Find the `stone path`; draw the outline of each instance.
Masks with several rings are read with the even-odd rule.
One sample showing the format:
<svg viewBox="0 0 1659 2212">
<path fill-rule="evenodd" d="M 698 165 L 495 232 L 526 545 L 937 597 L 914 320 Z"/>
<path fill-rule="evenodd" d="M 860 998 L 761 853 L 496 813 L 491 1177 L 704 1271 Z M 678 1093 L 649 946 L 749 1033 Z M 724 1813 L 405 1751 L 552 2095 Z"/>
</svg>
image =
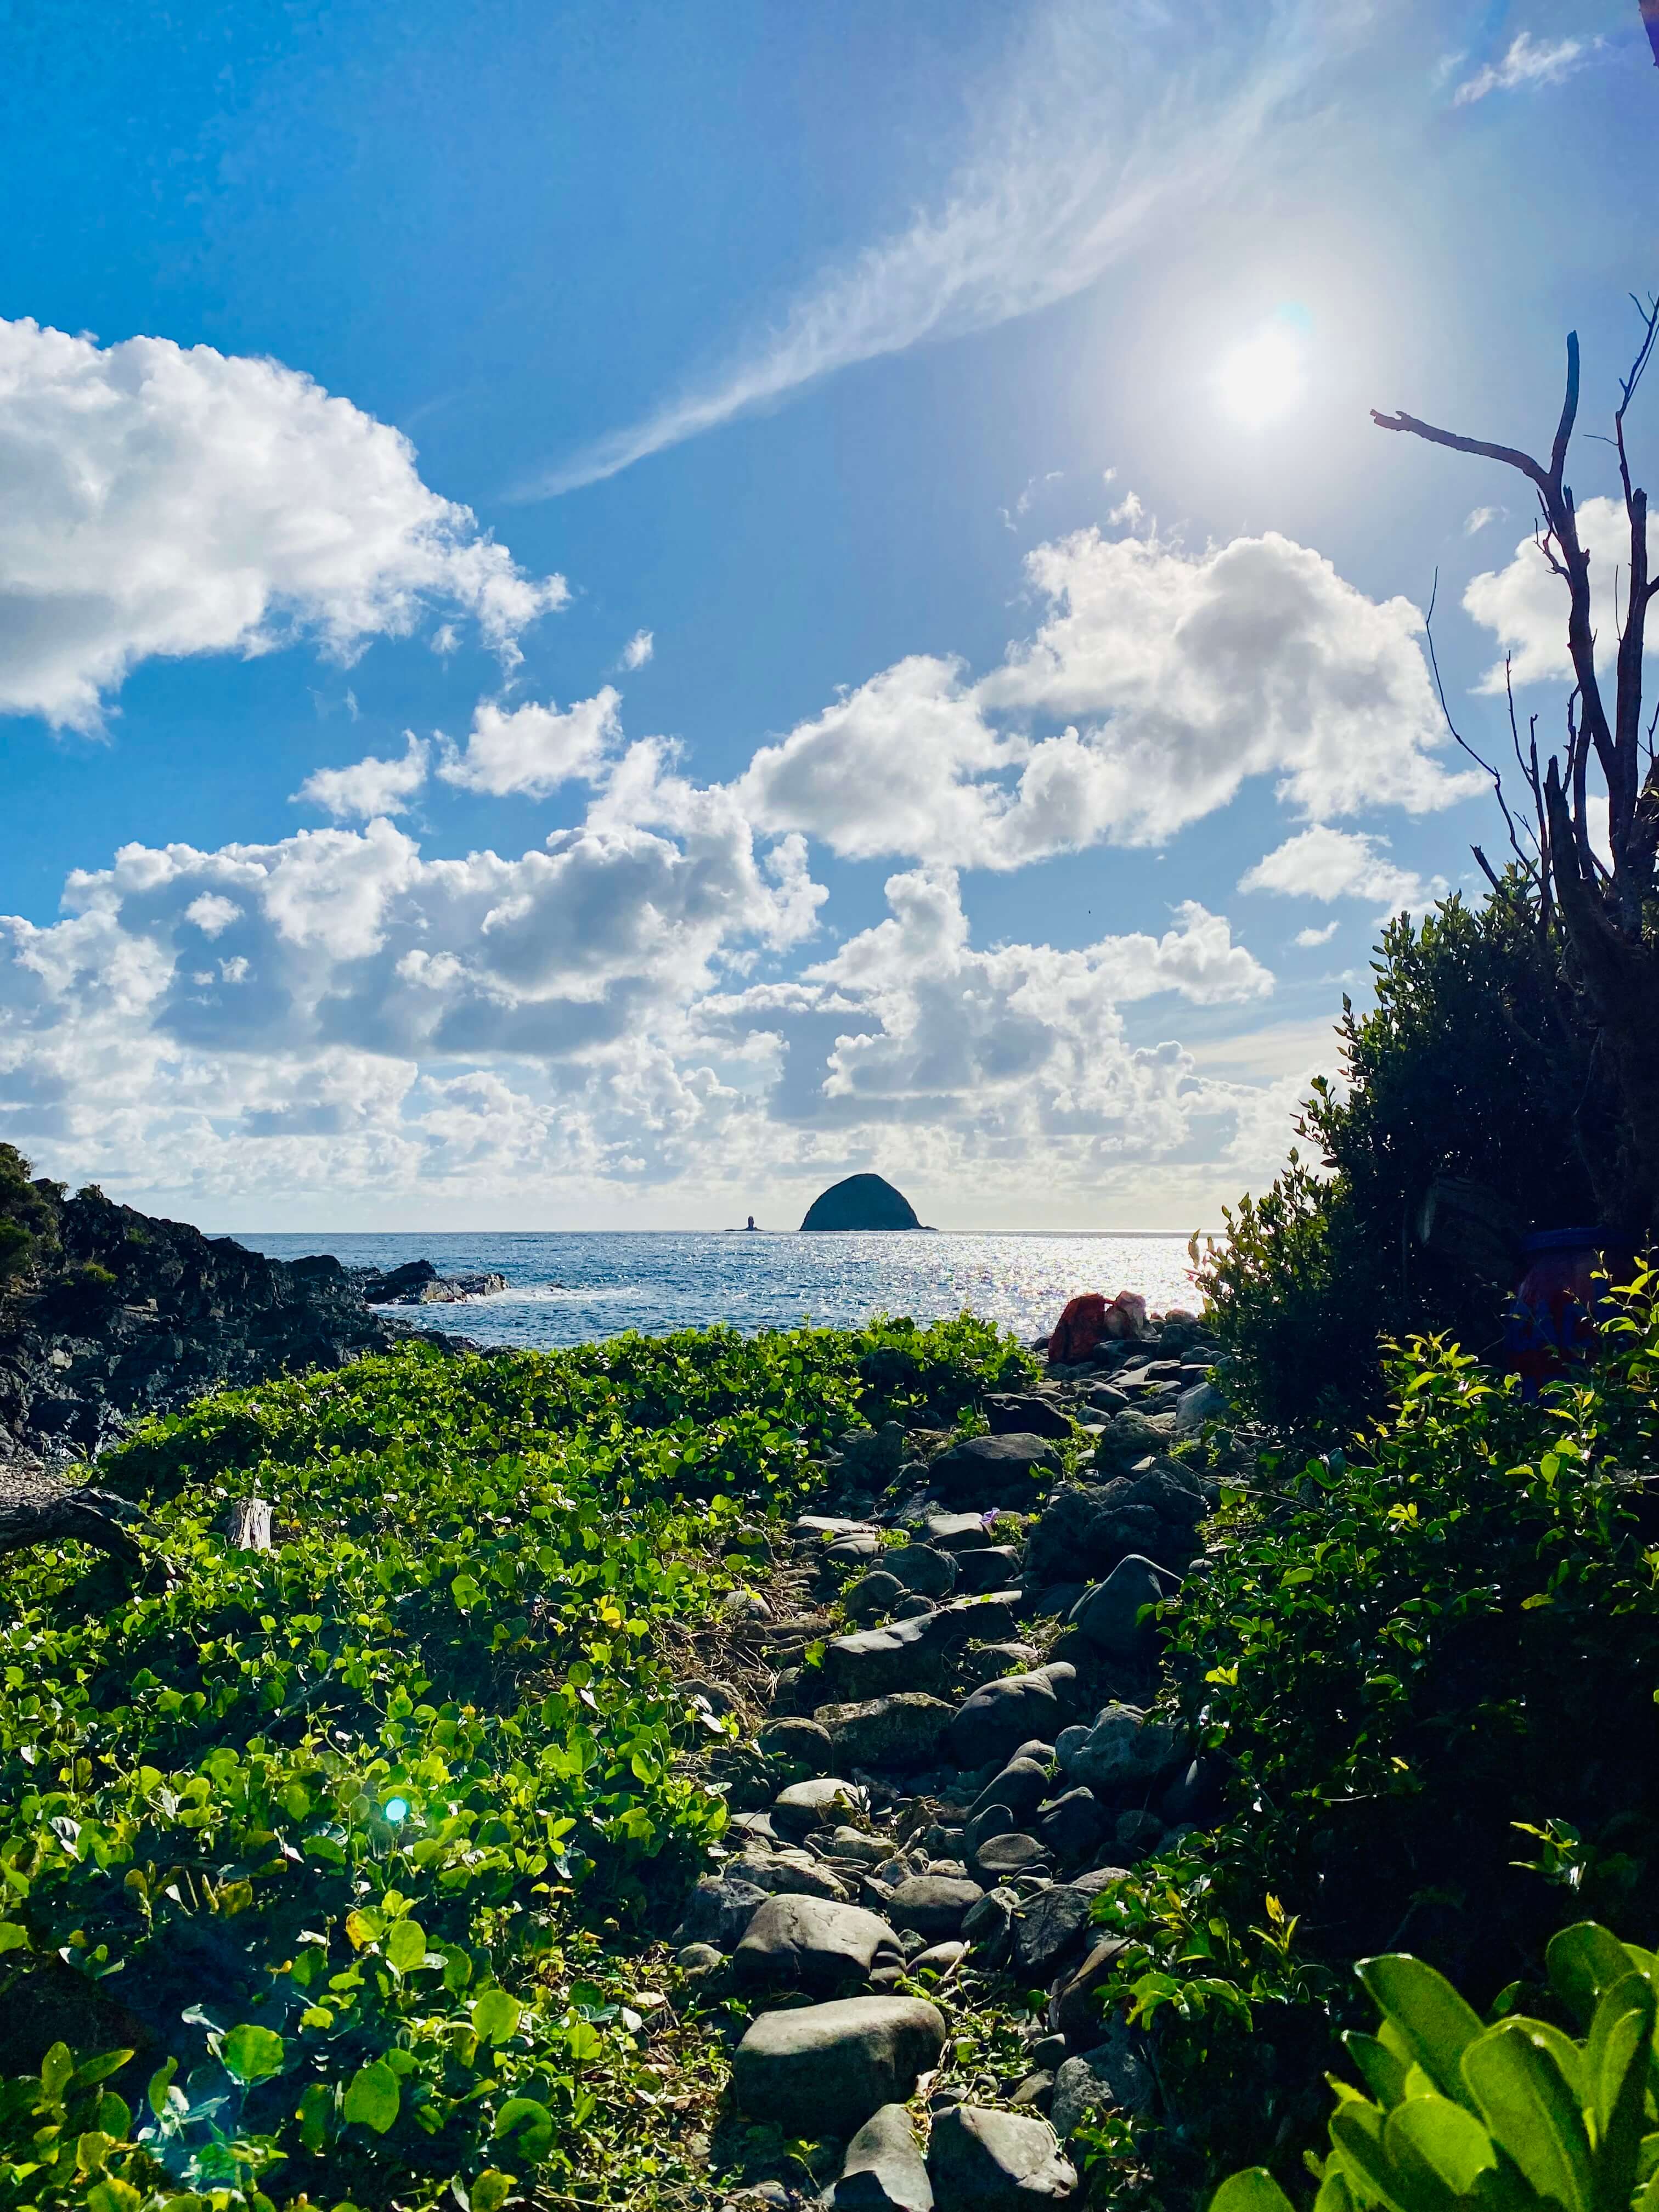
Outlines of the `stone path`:
<svg viewBox="0 0 1659 2212">
<path fill-rule="evenodd" d="M 889 1425 L 848 1435 L 826 1468 L 824 1509 L 794 1523 L 795 1567 L 774 1588 L 800 1609 L 791 1620 L 745 1622 L 781 1668 L 753 1768 L 769 1778 L 730 1824 L 726 1859 L 696 1887 L 676 1938 L 687 1978 L 753 2006 L 733 2066 L 739 2109 L 792 2135 L 844 2142 L 843 2171 L 823 2202 L 838 2212 L 895 2206 L 913 2212 L 1030 2212 L 1065 2203 L 1079 2188 L 1065 2140 L 1091 2115 L 1151 2109 L 1155 2079 L 1137 2034 L 1103 2016 L 1099 1996 L 1120 1946 L 1091 1917 L 1095 1899 L 1139 1859 L 1220 1812 L 1218 1782 L 1166 1719 L 1153 1716 L 1158 1640 L 1140 1609 L 1178 1593 L 1215 1485 L 1168 1454 L 1219 1407 L 1197 1323 L 1171 1315 L 1146 1342 L 1105 1346 L 1097 1365 L 1061 1370 L 1032 1391 L 987 1400 L 991 1435 L 965 1443 Z M 960 2012 L 1011 1978 L 1050 1992 L 1017 2075 L 959 2078 L 948 2061 L 946 2017 L 920 1988 Z M 1084 1447 L 1079 1476 L 1065 1480 L 1059 1443 Z M 838 1605 L 846 1630 L 830 1633 L 823 1609 Z"/>
</svg>

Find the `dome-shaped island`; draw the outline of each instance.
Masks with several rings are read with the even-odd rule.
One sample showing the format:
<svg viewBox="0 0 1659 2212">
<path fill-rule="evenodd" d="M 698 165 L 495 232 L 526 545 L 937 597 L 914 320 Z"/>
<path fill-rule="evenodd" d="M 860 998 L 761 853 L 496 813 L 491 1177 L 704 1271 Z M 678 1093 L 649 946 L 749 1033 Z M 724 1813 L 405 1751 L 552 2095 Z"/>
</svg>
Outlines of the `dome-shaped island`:
<svg viewBox="0 0 1659 2212">
<path fill-rule="evenodd" d="M 908 1200 L 892 1185 L 876 1174 L 864 1173 L 850 1176 L 828 1188 L 812 1202 L 801 1224 L 802 1231 L 854 1231 L 917 1230 L 923 1227 Z"/>
</svg>

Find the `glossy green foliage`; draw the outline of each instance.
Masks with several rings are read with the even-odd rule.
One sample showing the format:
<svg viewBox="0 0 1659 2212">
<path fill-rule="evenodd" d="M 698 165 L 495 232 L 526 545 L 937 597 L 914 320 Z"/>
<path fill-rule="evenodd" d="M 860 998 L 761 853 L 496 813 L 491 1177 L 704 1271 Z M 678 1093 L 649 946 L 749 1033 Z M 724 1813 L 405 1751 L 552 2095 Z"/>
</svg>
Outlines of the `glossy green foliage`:
<svg viewBox="0 0 1659 2212">
<path fill-rule="evenodd" d="M 38 1185 L 30 1180 L 30 1164 L 10 1144 L 0 1143 L 0 1288 L 33 1275 L 40 1267 L 49 1264 L 58 1256 L 57 1216 L 53 1198 L 62 1193 L 57 1185 Z"/>
<path fill-rule="evenodd" d="M 1513 2013 L 1488 2026 L 1435 1968 L 1407 1954 L 1362 1960 L 1358 1976 L 1382 2016 L 1376 2035 L 1350 2033 L 1343 2039 L 1370 2095 L 1338 2080 L 1327 2157 L 1309 2160 L 1320 2180 L 1319 2212 L 1454 2212 L 1465 2206 L 1487 2212 L 1522 2212 L 1547 2205 L 1560 2212 L 1624 2212 L 1648 2197 L 1659 2166 L 1659 2056 L 1656 2052 L 1655 1956 L 1585 1921 L 1560 1931 L 1547 1946 L 1548 1994 L 1568 2024 Z M 1213 2197 L 1210 2212 L 1290 2212 L 1289 2199 L 1265 2168 L 1235 2174 Z"/>
<path fill-rule="evenodd" d="M 1659 1534 L 1650 1486 L 1659 1469 L 1659 1329 L 1648 1284 L 1606 1338 L 1599 1361 L 1537 1407 L 1445 1343 L 1419 1344 L 1390 1367 L 1396 1411 L 1346 1453 L 1278 1457 L 1231 1492 L 1206 1532 L 1206 1554 L 1164 1626 L 1174 1700 L 1194 1739 L 1228 1777 L 1228 1824 L 1137 1869 L 1098 1908 L 1108 1925 L 1131 1940 L 1116 1996 L 1158 2026 L 1163 2078 L 1182 2118 L 1178 2148 L 1193 2185 L 1307 2140 L 1318 2118 L 1316 2084 L 1346 2015 L 1352 1962 L 1403 1942 L 1486 2001 L 1559 1922 L 1562 1894 L 1623 1926 L 1659 1925 Z"/>
<path fill-rule="evenodd" d="M 1417 1210 L 1437 1175 L 1467 1177 L 1490 1188 L 1525 1223 L 1552 1228 L 1598 1218 L 1582 1146 L 1602 1141 L 1613 1102 L 1561 976 L 1559 950 L 1514 884 L 1473 908 L 1455 896 L 1417 923 L 1402 915 L 1386 926 L 1376 962 L 1375 1006 L 1361 1017 L 1346 998 L 1336 1035 L 1345 1081 L 1316 1081 L 1297 1127 L 1314 1158 L 1296 1158 L 1267 1192 L 1227 1216 L 1228 1237 L 1205 1257 L 1200 1279 L 1229 1356 L 1233 1389 L 1245 1411 L 1281 1430 L 1335 1435 L 1383 1401 L 1379 1340 L 1432 1331 L 1452 1334 L 1469 1351 L 1486 1352 L 1501 1333 L 1502 1290 L 1428 1255 L 1412 1233 Z"/>
<path fill-rule="evenodd" d="M 141 2120 L 147 2150 L 178 2185 L 414 2208 L 491 2196 L 484 2174 L 580 2171 L 607 2079 L 641 2065 L 637 2018 L 615 1992 L 564 1970 L 572 1929 L 667 1915 L 726 1819 L 725 1803 L 687 1771 L 684 1751 L 718 1724 L 675 1692 L 662 1653 L 669 1625 L 697 1620 L 746 1575 L 767 1516 L 793 1504 L 809 1455 L 851 1424 L 897 1412 L 941 1419 L 1028 1369 L 1006 1338 L 969 1320 L 935 1327 L 625 1339 L 565 1354 L 447 1357 L 415 1344 L 338 1371 L 218 1395 L 150 1430 L 100 1470 L 151 1507 L 153 1570 L 136 1583 L 72 1545 L 13 1559 L 0 1599 L 0 2039 L 13 2039 L 43 1987 L 84 2019 L 75 2056 L 116 2039 L 172 2067 Z M 229 1550 L 220 1531 L 228 1501 L 256 1494 L 273 1505 L 276 1547 L 267 1555 Z"/>
</svg>

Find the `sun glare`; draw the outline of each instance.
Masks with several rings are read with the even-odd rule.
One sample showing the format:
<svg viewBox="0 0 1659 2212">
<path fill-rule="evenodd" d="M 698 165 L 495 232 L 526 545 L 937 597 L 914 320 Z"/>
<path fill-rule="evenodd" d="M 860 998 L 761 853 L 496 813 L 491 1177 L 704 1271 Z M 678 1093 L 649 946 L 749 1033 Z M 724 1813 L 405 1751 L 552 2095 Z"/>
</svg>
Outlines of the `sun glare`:
<svg viewBox="0 0 1659 2212">
<path fill-rule="evenodd" d="M 1261 428 L 1290 413 L 1302 396 L 1305 380 L 1303 347 L 1295 334 L 1283 327 L 1268 327 L 1237 344 L 1223 357 L 1217 372 L 1216 386 L 1222 406 L 1235 420 L 1250 428 Z"/>
</svg>

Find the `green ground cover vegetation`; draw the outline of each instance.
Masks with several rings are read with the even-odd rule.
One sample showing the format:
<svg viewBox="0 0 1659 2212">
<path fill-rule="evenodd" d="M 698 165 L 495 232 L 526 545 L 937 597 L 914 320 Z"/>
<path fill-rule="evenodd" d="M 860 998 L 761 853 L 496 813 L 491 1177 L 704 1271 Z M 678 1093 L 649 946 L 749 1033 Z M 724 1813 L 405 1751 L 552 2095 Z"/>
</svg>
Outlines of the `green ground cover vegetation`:
<svg viewBox="0 0 1659 2212">
<path fill-rule="evenodd" d="M 809 1458 L 866 1416 L 951 1422 L 985 1389 L 1027 1372 L 1025 1359 L 992 1328 L 969 1320 L 935 1328 L 629 1337 L 560 1354 L 447 1357 L 416 1344 L 335 1372 L 216 1396 L 150 1428 L 100 1470 L 150 1510 L 141 1579 L 71 1546 L 12 1560 L 0 1613 L 0 2027 L 14 2077 L 0 2118 L 0 2203 L 125 2212 L 185 2198 L 493 2209 L 522 2189 L 581 2183 L 590 2201 L 630 2201 L 655 2187 L 672 2132 L 629 1961 L 653 1908 L 672 1905 L 727 1814 L 685 1757 L 710 1720 L 672 1690 L 665 1632 L 710 1613 L 764 1548 L 766 1516 L 792 1506 Z M 220 1532 L 229 1501 L 257 1494 L 275 1508 L 274 1551 L 231 1550 Z M 136 2052 L 112 2074 L 105 2051 Z"/>
</svg>

